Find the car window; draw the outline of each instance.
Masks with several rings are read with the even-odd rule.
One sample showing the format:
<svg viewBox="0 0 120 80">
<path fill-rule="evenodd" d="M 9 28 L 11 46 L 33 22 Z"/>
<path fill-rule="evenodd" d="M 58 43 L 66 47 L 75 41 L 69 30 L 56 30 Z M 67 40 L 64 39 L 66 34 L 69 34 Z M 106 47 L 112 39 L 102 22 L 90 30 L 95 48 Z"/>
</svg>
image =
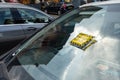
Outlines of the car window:
<svg viewBox="0 0 120 80">
<path fill-rule="evenodd" d="M 45 80 L 90 80 L 119 80 L 120 78 L 120 59 L 119 61 L 120 43 L 119 38 L 120 32 L 119 16 L 120 10 L 116 10 L 119 12 L 114 12 L 113 10 L 109 10 L 108 6 L 99 6 L 97 7 L 90 6 L 82 8 L 73 10 L 73 11 L 57 19 L 52 23 L 45 27 L 28 41 L 19 48 L 16 53 L 17 54 L 16 58 L 19 63 L 22 66 L 14 65 L 10 71 L 10 72 L 15 73 L 16 71 L 14 67 L 18 68 L 20 67 L 24 68 L 25 72 L 27 72 L 32 78 L 36 80 L 40 79 Z M 39 77 L 36 77 L 36 71 L 38 75 L 39 73 Z M 16 77 L 20 75 L 18 75 L 10 74 Z M 115 16 L 112 20 L 110 16 Z M 49 79 L 43 79 L 43 77 L 46 78 L 46 77 Z M 95 41 L 97 43 L 92 43 L 92 41 L 94 42 Z M 115 9 L 120 9 L 117 5 L 118 8 Z M 88 76 L 88 73 L 92 73 L 90 74 Z M 109 28 L 113 28 L 114 29 L 109 29 Z M 22 73 L 25 74 L 26 76 L 26 73 Z M 113 24 L 115 25 L 110 25 Z M 114 30 L 115 32 L 113 33 Z"/>
<path fill-rule="evenodd" d="M 48 17 L 42 13 L 32 10 L 28 9 L 24 9 L 18 8 L 20 9 L 17 9 L 22 19 L 26 21 L 26 24 L 33 23 L 45 23 L 49 22 L 49 17 Z"/>
<path fill-rule="evenodd" d="M 5 8 L 1 8 L 0 11 L 0 25 L 7 24 L 13 24 L 13 19 L 12 14 L 10 10 L 10 9 Z"/>
<path fill-rule="evenodd" d="M 75 24 L 80 22 L 83 18 L 88 18 L 93 14 L 84 15 L 80 17 L 78 16 L 81 15 L 77 12 L 79 12 L 79 10 L 75 10 L 69 14 L 68 15 L 63 17 L 58 20 L 56 20 L 55 24 L 54 24 L 49 25 L 46 29 L 45 28 L 43 32 L 47 33 L 43 35 L 42 36 L 42 32 L 41 35 L 39 32 L 39 37 L 38 37 L 31 41 L 32 43 L 27 46 L 26 49 L 24 46 L 24 50 L 20 49 L 18 50 L 22 50 L 20 55 L 18 54 L 17 58 L 16 56 L 17 64 L 18 65 L 20 65 L 19 64 L 24 66 L 24 68 L 27 68 L 27 66 L 31 67 L 31 71 L 33 66 L 34 67 L 33 70 L 35 69 L 38 74 L 41 74 L 41 71 L 39 71 L 40 67 L 43 67 L 44 69 L 44 66 L 48 67 L 49 70 L 51 65 L 55 66 L 54 61 L 59 61 L 55 59 L 57 58 L 56 57 L 60 54 L 62 54 L 58 52 L 63 49 L 65 51 L 63 47 L 64 47 L 64 44 L 65 46 L 67 41 L 69 44 L 69 39 L 71 35 L 74 30 Z M 18 77 L 16 76 L 13 74 L 17 73 L 15 69 L 17 68 L 17 70 L 20 66 L 15 66 L 17 65 L 13 66 L 11 70 L 10 71 L 10 75 L 14 77 L 12 78 Z M 34 72 L 29 72 L 29 70 L 26 72 L 30 74 L 26 74 L 21 70 L 20 72 L 26 75 L 33 76 L 31 77 L 35 79 L 36 80 L 37 80 L 42 76 L 37 77 L 34 76 Z M 54 76 L 55 78 L 55 80 L 57 80 L 56 75 L 52 75 L 53 77 L 52 79 L 50 76 L 50 80 L 54 80 Z M 47 73 L 51 75 L 52 74 L 54 74 L 54 70 L 52 73 L 48 71 L 47 72 Z M 57 64 L 56 69 L 61 65 Z M 19 76 L 23 75 L 21 74 L 19 75 L 17 76 Z M 68 58 L 70 58 L 71 59 L 69 55 Z M 40 78 L 40 79 L 45 80 L 41 78 Z M 19 78 L 23 78 L 21 77 L 19 77 Z M 51 25 L 51 30 L 50 28 Z M 53 61 L 52 63 L 50 62 Z M 62 65 L 65 63 L 61 64 Z M 44 76 L 46 77 L 45 74 Z M 22 66 L 21 68 L 23 68 Z M 46 69 L 44 70 L 46 71 Z M 28 78 L 30 78 L 29 76 Z M 49 64 L 50 63 L 52 64 Z"/>
</svg>

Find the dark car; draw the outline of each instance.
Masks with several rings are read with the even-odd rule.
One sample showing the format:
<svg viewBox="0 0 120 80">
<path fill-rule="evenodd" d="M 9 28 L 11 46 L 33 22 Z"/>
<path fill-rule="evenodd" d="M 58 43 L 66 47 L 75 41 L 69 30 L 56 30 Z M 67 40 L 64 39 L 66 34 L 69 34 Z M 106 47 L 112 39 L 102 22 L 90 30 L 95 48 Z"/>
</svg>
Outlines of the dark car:
<svg viewBox="0 0 120 80">
<path fill-rule="evenodd" d="M 61 2 L 59 3 L 52 3 L 49 5 L 45 7 L 45 12 L 47 13 L 56 14 L 60 15 L 70 10 L 74 9 L 74 7 L 72 3 L 67 3 Z"/>
<path fill-rule="evenodd" d="M 108 2 L 104 2 L 92 3 L 81 6 L 79 8 L 75 9 L 68 13 L 58 18 L 51 23 L 47 25 L 42 29 L 26 41 L 25 42 L 20 44 L 10 51 L 2 56 L 1 57 L 2 62 L 0 64 L 0 79 L 3 80 L 7 79 L 8 80 L 120 80 L 120 1 L 106 1 Z"/>
</svg>

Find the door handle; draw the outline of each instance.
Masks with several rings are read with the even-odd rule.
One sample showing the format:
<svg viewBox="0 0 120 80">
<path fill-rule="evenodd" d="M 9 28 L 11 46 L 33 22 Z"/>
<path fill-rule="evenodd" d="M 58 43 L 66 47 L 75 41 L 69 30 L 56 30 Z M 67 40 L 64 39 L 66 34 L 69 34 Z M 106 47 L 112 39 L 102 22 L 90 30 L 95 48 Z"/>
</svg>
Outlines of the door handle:
<svg viewBox="0 0 120 80">
<path fill-rule="evenodd" d="M 30 31 L 34 31 L 38 29 L 34 27 L 28 27 L 29 28 L 26 30 Z"/>
</svg>

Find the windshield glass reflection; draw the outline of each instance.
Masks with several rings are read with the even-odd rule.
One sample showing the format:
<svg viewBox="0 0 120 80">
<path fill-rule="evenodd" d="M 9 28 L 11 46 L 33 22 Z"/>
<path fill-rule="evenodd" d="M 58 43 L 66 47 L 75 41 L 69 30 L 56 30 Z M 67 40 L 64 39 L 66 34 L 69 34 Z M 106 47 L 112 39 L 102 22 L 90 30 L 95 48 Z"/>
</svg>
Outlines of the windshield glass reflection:
<svg viewBox="0 0 120 80">
<path fill-rule="evenodd" d="M 27 72 L 28 73 L 30 77 L 27 78 L 33 77 L 31 79 L 39 80 L 37 79 L 46 80 L 81 80 L 89 80 L 87 79 L 94 80 L 109 80 L 119 80 L 119 71 L 120 73 L 119 64 L 120 60 L 119 62 L 118 56 L 117 56 L 120 50 L 119 49 L 120 46 L 112 47 L 115 45 L 120 44 L 119 40 L 118 39 L 119 34 L 119 30 L 116 28 L 119 28 L 119 24 L 116 24 L 114 27 L 118 32 L 113 32 L 117 34 L 117 37 L 114 33 L 115 36 L 108 34 L 106 34 L 115 30 L 112 29 L 108 29 L 108 24 L 106 27 L 105 23 L 111 19 L 107 16 L 109 15 L 109 16 L 114 14 L 115 15 L 119 13 L 108 11 L 106 6 L 102 7 L 88 7 L 82 8 L 79 10 L 77 9 L 73 11 L 66 15 L 64 15 L 60 18 L 59 18 L 55 21 L 43 29 L 39 32 L 21 47 L 18 52 L 19 52 L 16 58 L 21 66 L 20 69 L 24 68 L 26 73 Z M 15 70 L 16 68 L 12 68 L 10 71 L 11 75 L 14 79 L 15 75 L 13 74 L 17 73 Z M 71 45 L 71 43 L 70 43 L 74 38 L 77 38 L 77 40 L 82 40 L 77 43 L 75 40 L 75 45 Z M 91 39 L 92 38 L 88 38 L 91 37 L 95 39 L 96 43 L 89 45 L 88 44 Z M 84 44 L 88 46 L 86 50 L 83 50 L 80 45 L 83 47 Z M 24 70 L 19 71 L 22 73 L 21 76 L 24 74 Z M 115 21 L 117 22 L 117 17 L 113 20 Z M 85 39 L 87 40 L 82 42 L 84 43 L 79 43 Z M 35 74 L 40 74 L 40 75 L 36 77 Z M 105 28 L 106 29 L 111 31 L 106 32 Z M 82 37 L 77 37 L 82 35 Z M 85 36 L 86 36 L 90 36 L 86 38 Z M 114 44 L 109 44 L 112 42 Z M 113 72 L 116 74 L 111 74 Z M 85 35 L 84 37 L 83 35 L 84 33 Z M 74 46 L 77 45 L 78 47 Z"/>
</svg>

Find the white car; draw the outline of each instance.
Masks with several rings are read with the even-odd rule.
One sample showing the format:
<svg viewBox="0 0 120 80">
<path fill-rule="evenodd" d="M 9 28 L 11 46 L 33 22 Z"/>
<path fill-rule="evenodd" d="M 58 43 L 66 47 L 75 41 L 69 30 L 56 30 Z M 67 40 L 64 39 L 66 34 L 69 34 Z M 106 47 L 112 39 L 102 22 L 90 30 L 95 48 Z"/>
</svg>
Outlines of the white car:
<svg viewBox="0 0 120 80">
<path fill-rule="evenodd" d="M 68 13 L 58 18 L 54 21 L 46 26 L 37 33 L 32 37 L 22 44 L 19 45 L 7 53 L 2 56 L 1 55 L 1 60 L 3 59 L 0 66 L 1 66 L 0 71 L 3 72 L 0 76 L 2 79 L 15 80 L 120 80 L 120 1 L 108 1 L 104 2 L 100 2 L 87 4 L 79 7 L 80 8 L 75 9 Z"/>
</svg>

